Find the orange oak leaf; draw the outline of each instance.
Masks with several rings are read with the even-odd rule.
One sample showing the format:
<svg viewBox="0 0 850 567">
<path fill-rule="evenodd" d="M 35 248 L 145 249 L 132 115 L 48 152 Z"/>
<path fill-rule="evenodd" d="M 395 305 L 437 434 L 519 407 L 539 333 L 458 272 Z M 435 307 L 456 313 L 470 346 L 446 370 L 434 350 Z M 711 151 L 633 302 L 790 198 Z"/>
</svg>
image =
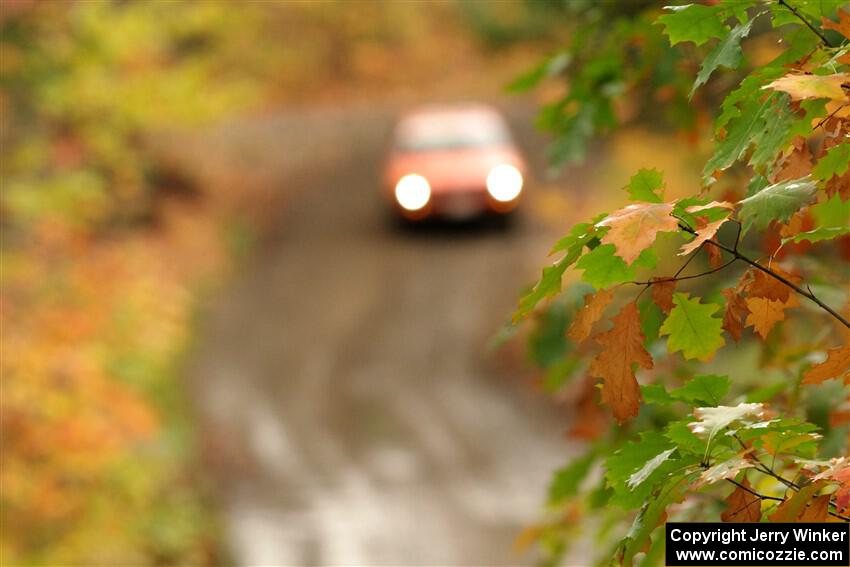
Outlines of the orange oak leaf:
<svg viewBox="0 0 850 567">
<path fill-rule="evenodd" d="M 791 496 L 785 499 L 769 517 L 770 521 L 775 522 L 796 522 L 801 521 L 801 517 L 806 511 L 807 507 L 814 499 L 814 494 L 821 488 L 823 483 L 814 482 L 805 486 Z"/>
<path fill-rule="evenodd" d="M 850 39 L 850 13 L 844 10 L 839 9 L 837 12 L 839 19 L 838 23 L 826 18 L 822 18 L 822 27 L 825 29 L 829 29 L 837 31 L 846 38 Z"/>
<path fill-rule="evenodd" d="M 827 469 L 814 476 L 813 481 L 825 480 L 838 483 L 839 487 L 833 494 L 836 504 L 837 511 L 844 513 L 850 510 L 850 457 L 845 457 L 832 458 Z"/>
<path fill-rule="evenodd" d="M 781 164 L 781 168 L 773 180 L 775 182 L 801 178 L 807 175 L 811 172 L 812 166 L 811 154 L 805 142 L 798 144 L 795 140 L 794 149 L 785 159 Z"/>
<path fill-rule="evenodd" d="M 784 310 L 786 305 L 783 301 L 769 299 L 762 297 L 748 297 L 746 302 L 749 313 L 746 320 L 746 327 L 753 327 L 758 334 L 765 340 L 769 333 L 776 323 L 785 319 Z"/>
<path fill-rule="evenodd" d="M 745 298 L 734 288 L 728 288 L 721 291 L 726 299 L 726 307 L 723 319 L 723 327 L 735 341 L 739 341 L 742 335 L 745 320 L 749 312 Z"/>
<path fill-rule="evenodd" d="M 587 294 L 585 297 L 585 305 L 578 311 L 574 320 L 567 332 L 570 339 L 577 343 L 584 341 L 589 335 L 593 326 L 601 317 L 605 309 L 612 301 L 614 293 L 610 290 L 601 290 L 593 294 Z"/>
<path fill-rule="evenodd" d="M 838 73 L 827 75 L 818 75 L 791 73 L 773 81 L 761 88 L 767 88 L 788 93 L 793 100 L 801 100 L 813 98 L 825 98 L 846 103 L 848 97 L 843 85 L 850 81 L 850 73 Z"/>
<path fill-rule="evenodd" d="M 827 350 L 827 359 L 823 362 L 812 367 L 803 374 L 802 384 L 818 384 L 830 379 L 845 376 L 850 372 L 850 345 L 842 346 Z"/>
<path fill-rule="evenodd" d="M 796 522 L 825 522 L 827 519 L 829 509 L 830 495 L 822 495 L 812 499 L 808 506 L 804 508 L 797 518 Z"/>
<path fill-rule="evenodd" d="M 780 227 L 780 236 L 784 238 L 792 237 L 804 231 L 804 227 L 806 223 L 806 219 L 808 215 L 808 211 L 799 211 L 793 215 L 786 224 Z"/>
<path fill-rule="evenodd" d="M 658 232 L 670 232 L 678 230 L 678 220 L 670 215 L 673 205 L 665 203 L 641 203 L 630 205 L 613 213 L 596 225 L 610 228 L 601 239 L 602 244 L 613 244 L 616 248 L 616 254 L 622 258 L 627 264 L 631 264 L 640 254 L 644 250 L 653 244 Z"/>
<path fill-rule="evenodd" d="M 589 374 L 603 380 L 601 395 L 602 401 L 610 405 L 617 420 L 622 422 L 637 415 L 641 398 L 640 390 L 633 369 L 635 363 L 646 369 L 651 369 L 653 365 L 652 358 L 643 345 L 644 341 L 637 304 L 633 302 L 624 306 L 617 316 L 612 319 L 614 325 L 611 329 L 596 336 L 596 342 L 604 348 L 591 362 Z"/>
<path fill-rule="evenodd" d="M 674 306 L 672 299 L 673 293 L 675 290 L 676 282 L 672 280 L 668 280 L 666 281 L 660 281 L 652 284 L 652 298 L 656 305 L 665 313 L 669 314 Z"/>
<path fill-rule="evenodd" d="M 741 483 L 743 487 L 739 486 L 725 499 L 726 509 L 720 515 L 722 522 L 747 522 L 752 523 L 760 521 L 761 515 L 761 499 L 747 491 L 751 486 L 745 478 Z"/>
<path fill-rule="evenodd" d="M 697 230 L 695 238 L 682 246 L 678 255 L 685 255 L 689 254 L 695 250 L 701 245 L 715 236 L 720 227 L 729 219 L 727 218 L 721 218 L 723 219 L 708 223 L 703 227 Z M 712 249 L 717 247 L 710 245 Z"/>
</svg>

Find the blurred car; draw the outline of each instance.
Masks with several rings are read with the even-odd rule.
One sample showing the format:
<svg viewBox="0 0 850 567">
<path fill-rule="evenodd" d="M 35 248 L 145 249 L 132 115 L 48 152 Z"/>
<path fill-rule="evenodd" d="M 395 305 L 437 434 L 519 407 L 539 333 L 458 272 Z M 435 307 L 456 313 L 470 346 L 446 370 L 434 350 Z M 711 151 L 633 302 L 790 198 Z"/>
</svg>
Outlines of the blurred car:
<svg viewBox="0 0 850 567">
<path fill-rule="evenodd" d="M 490 214 L 506 217 L 517 207 L 523 190 L 525 163 L 511 136 L 505 120 L 495 108 L 481 104 L 431 105 L 417 108 L 403 115 L 395 126 L 392 148 L 386 162 L 384 174 L 384 195 L 393 211 L 404 219 L 416 221 L 428 218 L 467 219 Z"/>
</svg>

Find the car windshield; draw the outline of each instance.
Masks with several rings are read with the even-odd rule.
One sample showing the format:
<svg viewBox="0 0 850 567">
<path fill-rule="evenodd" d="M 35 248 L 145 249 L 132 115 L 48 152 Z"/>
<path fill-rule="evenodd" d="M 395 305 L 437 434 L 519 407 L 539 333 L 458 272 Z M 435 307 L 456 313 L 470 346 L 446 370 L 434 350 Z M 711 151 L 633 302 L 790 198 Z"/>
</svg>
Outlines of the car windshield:
<svg viewBox="0 0 850 567">
<path fill-rule="evenodd" d="M 510 139 L 509 132 L 501 120 L 493 116 L 476 114 L 466 115 L 459 113 L 446 113 L 437 115 L 422 115 L 406 119 L 399 125 L 396 135 L 396 148 L 401 151 L 414 152 L 494 146 L 506 144 Z"/>
</svg>

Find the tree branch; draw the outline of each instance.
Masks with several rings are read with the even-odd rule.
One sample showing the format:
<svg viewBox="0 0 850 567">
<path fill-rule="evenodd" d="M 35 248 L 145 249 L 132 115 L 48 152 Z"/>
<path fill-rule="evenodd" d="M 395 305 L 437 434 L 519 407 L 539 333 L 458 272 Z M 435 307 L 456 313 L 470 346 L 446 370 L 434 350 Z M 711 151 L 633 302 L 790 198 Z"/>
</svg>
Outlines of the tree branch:
<svg viewBox="0 0 850 567">
<path fill-rule="evenodd" d="M 778 3 L 788 9 L 796 17 L 800 20 L 814 33 L 818 36 L 826 47 L 832 47 L 825 35 L 811 24 L 796 8 L 792 6 L 785 0 L 778 0 Z"/>
<path fill-rule="evenodd" d="M 735 248 L 730 248 L 714 240 L 707 240 L 706 243 L 710 244 L 733 255 L 736 259 L 740 260 L 778 280 L 795 291 L 795 292 L 812 301 L 831 315 L 843 325 L 850 330 L 850 321 L 849 321 L 819 299 L 809 290 L 805 290 L 795 284 L 779 274 L 747 257 L 737 251 L 737 238 Z M 679 223 L 680 229 L 693 235 L 697 235 L 695 231 L 683 223 Z"/>
<path fill-rule="evenodd" d="M 760 499 L 761 500 L 765 500 L 781 502 L 785 502 L 786 499 L 778 497 L 762 494 L 753 489 L 742 484 L 731 478 L 724 479 L 739 488 Z M 828 511 L 828 514 L 832 516 L 847 522 L 850 522 L 850 517 L 845 516 L 836 512 Z"/>
</svg>

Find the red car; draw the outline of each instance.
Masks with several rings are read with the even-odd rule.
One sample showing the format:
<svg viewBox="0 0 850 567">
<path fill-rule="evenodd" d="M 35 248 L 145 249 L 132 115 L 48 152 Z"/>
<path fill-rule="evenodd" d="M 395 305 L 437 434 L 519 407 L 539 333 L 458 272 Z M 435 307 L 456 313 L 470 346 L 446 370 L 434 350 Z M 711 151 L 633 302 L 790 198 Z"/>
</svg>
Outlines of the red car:
<svg viewBox="0 0 850 567">
<path fill-rule="evenodd" d="M 482 104 L 434 105 L 418 108 L 402 116 L 396 125 L 392 149 L 385 167 L 384 178 L 385 197 L 397 214 L 408 220 L 420 220 L 431 217 L 463 219 L 490 214 L 505 216 L 516 208 L 521 197 L 524 182 L 525 164 L 511 136 L 505 120 L 496 109 Z"/>
</svg>

